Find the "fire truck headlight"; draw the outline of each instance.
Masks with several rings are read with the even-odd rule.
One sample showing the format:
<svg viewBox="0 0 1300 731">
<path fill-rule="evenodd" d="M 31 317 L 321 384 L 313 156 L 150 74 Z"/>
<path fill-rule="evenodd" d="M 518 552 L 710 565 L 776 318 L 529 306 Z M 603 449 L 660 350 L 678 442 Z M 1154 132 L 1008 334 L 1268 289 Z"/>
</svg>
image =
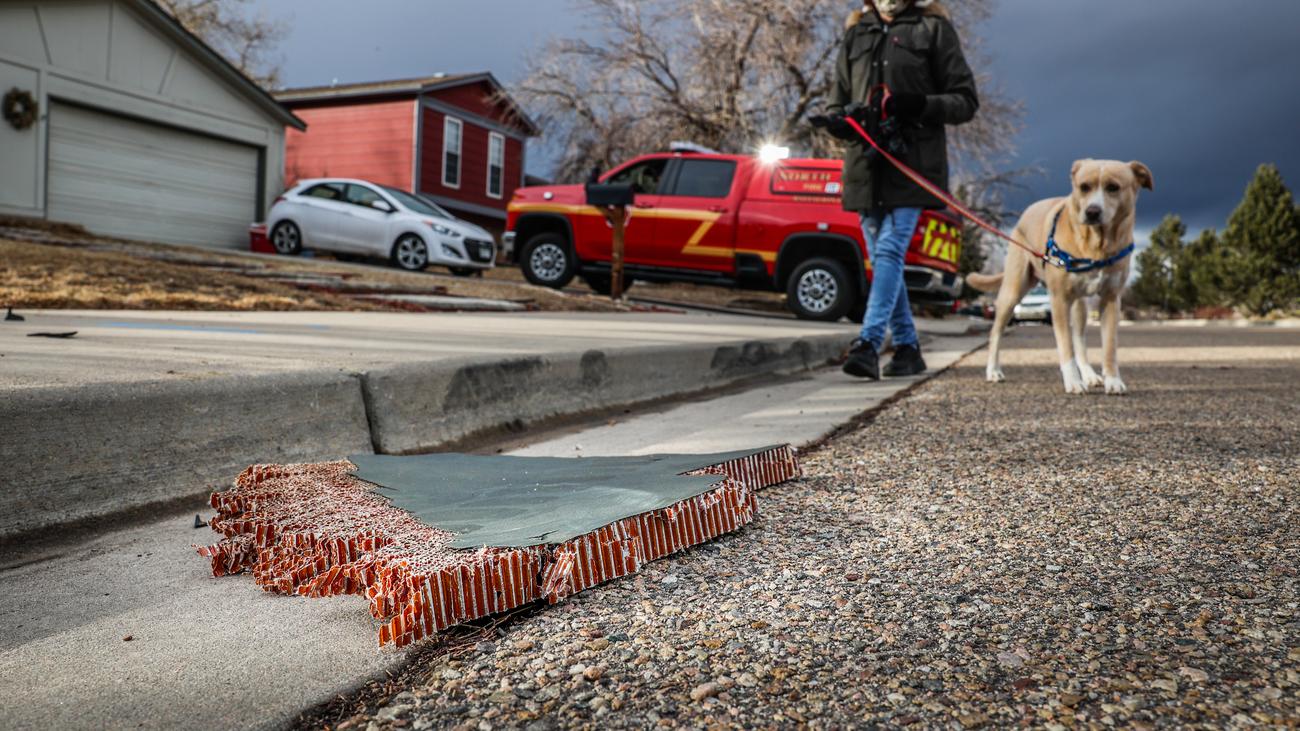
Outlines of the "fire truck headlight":
<svg viewBox="0 0 1300 731">
<path fill-rule="evenodd" d="M 765 144 L 760 148 L 759 155 L 760 160 L 765 164 L 772 164 L 778 161 L 790 158 L 790 147 L 779 146 L 772 144 Z"/>
</svg>

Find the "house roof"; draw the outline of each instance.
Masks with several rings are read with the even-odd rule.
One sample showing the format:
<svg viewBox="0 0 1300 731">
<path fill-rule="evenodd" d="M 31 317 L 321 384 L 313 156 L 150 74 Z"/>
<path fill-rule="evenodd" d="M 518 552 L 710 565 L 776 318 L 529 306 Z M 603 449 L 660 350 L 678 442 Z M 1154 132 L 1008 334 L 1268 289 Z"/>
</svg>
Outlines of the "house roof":
<svg viewBox="0 0 1300 731">
<path fill-rule="evenodd" d="M 304 87 L 279 90 L 274 95 L 282 102 L 311 101 L 358 96 L 412 94 L 419 93 L 429 88 L 457 86 L 470 81 L 482 79 L 490 74 L 438 74 L 433 76 L 402 79 Z"/>
<path fill-rule="evenodd" d="M 270 93 L 195 34 L 191 32 L 153 0 L 128 0 L 142 13 L 156 22 L 173 40 L 193 53 L 212 71 L 242 92 L 244 96 L 282 123 L 300 130 L 306 130 L 306 123 L 281 104 Z"/>
<path fill-rule="evenodd" d="M 497 92 L 505 92 L 504 86 L 489 71 L 475 73 L 445 74 L 403 79 L 293 88 L 276 91 L 274 95 L 281 103 L 291 104 L 313 102 L 343 101 L 354 98 L 385 96 L 419 95 L 438 90 L 486 82 Z M 511 97 L 503 93 L 503 99 L 521 125 L 534 135 L 539 134 L 541 130 L 536 124 Z"/>
</svg>

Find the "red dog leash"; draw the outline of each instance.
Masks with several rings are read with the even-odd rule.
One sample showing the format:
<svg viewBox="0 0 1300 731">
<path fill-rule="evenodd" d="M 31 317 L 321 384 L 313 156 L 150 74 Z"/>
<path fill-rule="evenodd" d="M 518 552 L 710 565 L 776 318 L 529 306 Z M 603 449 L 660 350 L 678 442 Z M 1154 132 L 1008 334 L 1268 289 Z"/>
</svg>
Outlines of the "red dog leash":
<svg viewBox="0 0 1300 731">
<path fill-rule="evenodd" d="M 984 221 L 954 197 L 899 160 L 878 144 L 854 118 L 846 115 L 844 119 L 866 142 L 908 178 L 982 229 L 1023 249 L 1038 259 L 1046 259 L 1045 254 L 1035 251 L 994 226 Z"/>
</svg>

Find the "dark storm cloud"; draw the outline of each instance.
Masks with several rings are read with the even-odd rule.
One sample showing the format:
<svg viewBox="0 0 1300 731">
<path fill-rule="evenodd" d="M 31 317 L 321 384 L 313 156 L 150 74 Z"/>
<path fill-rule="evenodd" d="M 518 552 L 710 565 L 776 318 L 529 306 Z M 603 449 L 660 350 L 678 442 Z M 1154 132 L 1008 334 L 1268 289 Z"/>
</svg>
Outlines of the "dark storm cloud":
<svg viewBox="0 0 1300 731">
<path fill-rule="evenodd" d="M 1026 105 L 1026 127 L 1019 139 L 1017 164 L 1043 166 L 1048 177 L 1029 181 L 1031 188 L 1017 203 L 1066 192 L 1071 161 L 1080 157 L 1141 159 L 1155 171 L 1156 192 L 1143 195 L 1140 226 L 1150 228 L 1167 212 L 1180 213 L 1192 228 L 1221 227 L 1259 163 L 1276 162 L 1293 185 L 1300 182 L 1300 62 L 1300 1 L 1136 0 L 1000 0 L 996 16 L 982 28 L 999 82 Z"/>
<path fill-rule="evenodd" d="M 255 9 L 268 17 L 284 20 L 291 30 L 283 51 L 286 83 L 291 86 L 326 84 L 337 78 L 339 83 L 425 76 L 439 72 L 492 71 L 502 80 L 513 81 L 524 71 L 528 55 L 553 35 L 571 33 L 582 24 L 571 14 L 568 0 L 346 0 L 313 0 L 306 2 L 283 0 L 252 0 Z"/>
<path fill-rule="evenodd" d="M 1300 184 L 1300 0 L 1000 0 L 995 16 L 982 29 L 999 84 L 1026 104 L 1026 124 L 1013 165 L 1040 165 L 1047 176 L 1026 181 L 1031 190 L 1013 202 L 1020 204 L 1066 191 L 1069 164 L 1078 157 L 1141 159 L 1154 169 L 1157 191 L 1143 197 L 1141 228 L 1150 228 L 1167 212 L 1181 213 L 1192 228 L 1221 227 L 1259 163 L 1276 162 L 1292 184 Z M 290 20 L 292 31 L 284 50 L 287 83 L 301 85 L 417 76 L 442 71 L 492 70 L 509 83 L 524 73 L 528 57 L 550 36 L 575 34 L 585 23 L 566 0 L 313 0 L 311 4 L 273 0 L 257 0 L 260 11 Z M 530 167 L 546 165 L 540 148 L 530 158 Z"/>
</svg>

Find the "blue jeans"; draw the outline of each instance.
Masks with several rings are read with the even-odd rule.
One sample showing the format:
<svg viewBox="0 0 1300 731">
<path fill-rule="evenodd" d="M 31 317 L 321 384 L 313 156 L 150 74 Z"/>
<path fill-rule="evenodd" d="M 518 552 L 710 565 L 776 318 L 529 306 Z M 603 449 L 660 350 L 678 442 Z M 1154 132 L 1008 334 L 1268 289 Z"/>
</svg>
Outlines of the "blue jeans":
<svg viewBox="0 0 1300 731">
<path fill-rule="evenodd" d="M 922 212 L 921 208 L 898 208 L 887 211 L 878 211 L 861 215 L 862 229 L 868 246 L 873 273 L 873 279 L 860 337 L 879 351 L 883 344 L 887 327 L 891 331 L 894 346 L 919 344 L 913 320 L 904 279 L 904 259 Z"/>
</svg>

